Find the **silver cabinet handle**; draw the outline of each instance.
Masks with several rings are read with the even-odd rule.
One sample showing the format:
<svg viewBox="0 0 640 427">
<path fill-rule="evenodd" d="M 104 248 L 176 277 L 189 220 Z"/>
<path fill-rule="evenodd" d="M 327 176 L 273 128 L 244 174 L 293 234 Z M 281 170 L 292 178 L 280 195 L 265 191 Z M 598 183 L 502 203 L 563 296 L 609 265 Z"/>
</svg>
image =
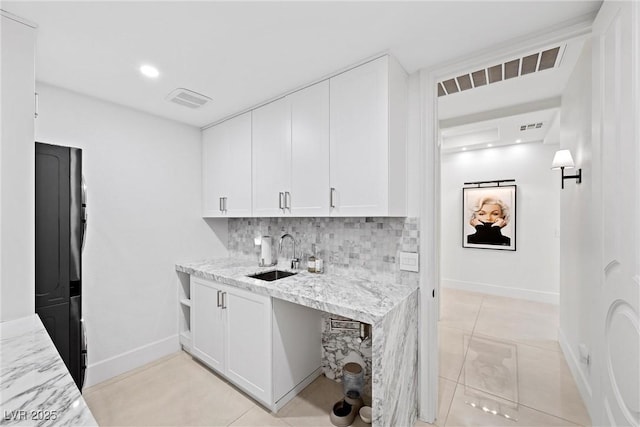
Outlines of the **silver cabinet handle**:
<svg viewBox="0 0 640 427">
<path fill-rule="evenodd" d="M 222 291 L 218 290 L 217 293 L 217 307 L 222 307 L 221 298 Z"/>
<path fill-rule="evenodd" d="M 279 209 L 284 209 L 283 204 L 283 198 L 284 194 L 283 192 L 279 192 Z"/>
<path fill-rule="evenodd" d="M 226 309 L 227 308 L 226 303 L 226 292 L 223 292 L 222 295 L 222 303 L 221 307 L 222 309 Z"/>
<path fill-rule="evenodd" d="M 330 206 L 331 208 L 335 208 L 335 204 L 334 199 L 335 188 L 331 187 L 330 190 Z"/>
<path fill-rule="evenodd" d="M 285 199 L 284 197 L 285 205 L 285 209 L 289 209 L 290 212 L 291 210 L 291 193 L 287 191 L 286 193 L 285 191 Z M 288 199 L 288 203 L 287 201 Z"/>
<path fill-rule="evenodd" d="M 223 204 L 223 197 L 219 197 L 219 209 L 222 213 L 224 211 Z"/>
<path fill-rule="evenodd" d="M 225 197 L 227 196 L 223 197 L 223 209 L 226 214 L 227 210 L 227 197 Z"/>
</svg>

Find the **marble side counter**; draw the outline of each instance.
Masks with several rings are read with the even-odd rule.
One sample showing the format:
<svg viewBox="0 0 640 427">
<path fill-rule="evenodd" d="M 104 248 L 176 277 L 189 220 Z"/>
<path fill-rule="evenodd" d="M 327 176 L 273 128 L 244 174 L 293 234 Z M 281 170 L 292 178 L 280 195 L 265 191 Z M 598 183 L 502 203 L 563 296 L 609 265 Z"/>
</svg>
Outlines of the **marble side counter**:
<svg viewBox="0 0 640 427">
<path fill-rule="evenodd" d="M 27 317 L 11 321 L 0 323 L 0 404 L 1 412 L 0 425 L 59 426 L 98 426 L 96 422 L 38 316 L 34 314 Z"/>
<path fill-rule="evenodd" d="M 372 352 L 372 405 L 374 426 L 401 425 L 413 425 L 417 415 L 418 289 L 402 284 L 393 274 L 368 274 L 362 271 L 336 270 L 329 273 L 318 274 L 301 271 L 296 275 L 270 282 L 246 277 L 251 274 L 274 269 L 276 267 L 258 268 L 254 260 L 227 258 L 175 264 L 177 271 L 236 287 L 371 324 L 373 341 Z"/>
<path fill-rule="evenodd" d="M 275 267 L 259 268 L 255 260 L 224 258 L 180 263 L 175 264 L 177 271 L 251 291 L 260 294 L 270 296 L 323 311 L 351 318 L 366 323 L 372 324 L 382 321 L 386 315 L 417 290 L 399 283 L 392 274 L 369 274 L 361 271 L 337 270 L 330 273 L 315 274 L 301 269 L 296 275 L 270 282 L 247 277 L 252 274 L 275 269 Z"/>
</svg>

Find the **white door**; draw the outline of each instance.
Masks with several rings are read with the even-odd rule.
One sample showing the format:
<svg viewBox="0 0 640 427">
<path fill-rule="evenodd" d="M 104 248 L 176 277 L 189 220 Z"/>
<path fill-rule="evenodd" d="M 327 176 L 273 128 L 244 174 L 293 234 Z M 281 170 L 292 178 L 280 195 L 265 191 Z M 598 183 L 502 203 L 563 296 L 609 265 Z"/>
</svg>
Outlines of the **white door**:
<svg viewBox="0 0 640 427">
<path fill-rule="evenodd" d="M 226 314 L 226 349 L 227 365 L 226 374 L 229 379 L 249 393 L 267 405 L 272 405 L 272 379 L 271 320 L 271 299 L 272 298 L 233 288 L 225 287 L 223 299 L 223 309 Z"/>
<path fill-rule="evenodd" d="M 388 93 L 388 57 L 385 56 L 343 73 L 330 79 L 330 184 L 334 189 L 332 215 L 343 216 L 353 215 L 382 216 L 388 215 L 388 152 L 389 146 L 388 127 L 389 123 L 388 108 L 389 102 Z"/>
<path fill-rule="evenodd" d="M 216 126 L 207 129 L 202 132 L 202 200 L 203 217 L 218 217 L 224 215 L 223 204 L 225 181 L 221 171 L 225 168 L 227 149 L 225 142 L 226 127 L 225 122 Z"/>
<path fill-rule="evenodd" d="M 222 179 L 225 183 L 224 198 L 223 204 L 225 211 L 225 216 L 232 217 L 250 217 L 252 213 L 252 193 L 251 168 L 252 156 L 251 152 L 252 136 L 251 111 L 231 119 L 220 125 L 226 125 L 225 140 L 225 163 L 221 169 Z"/>
<path fill-rule="evenodd" d="M 594 178 L 601 177 L 602 190 L 594 199 L 601 220 L 600 231 L 602 238 L 601 287 L 597 305 L 596 341 L 599 345 L 595 352 L 594 368 L 601 381 L 594 386 L 594 413 L 593 425 L 622 426 L 638 426 L 640 422 L 640 248 L 640 210 L 638 205 L 640 197 L 639 119 L 640 109 L 638 98 L 640 80 L 638 62 L 640 55 L 639 20 L 640 6 L 637 2 L 604 2 L 594 24 L 593 91 L 594 148 L 600 151 L 600 164 L 594 163 Z"/>
<path fill-rule="evenodd" d="M 329 81 L 324 81 L 290 95 L 291 113 L 291 201 L 291 215 L 296 216 L 329 216 L 329 189 Z"/>
<path fill-rule="evenodd" d="M 224 312 L 221 308 L 222 291 L 212 283 L 191 277 L 191 324 L 193 351 L 193 355 L 220 373 L 224 373 L 224 351 L 225 339 Z"/>
<path fill-rule="evenodd" d="M 251 111 L 228 120 L 203 131 L 202 135 L 203 205 L 203 217 L 250 217 L 251 215 Z"/>
<path fill-rule="evenodd" d="M 252 150 L 253 176 L 253 210 L 254 216 L 262 217 L 271 216 L 282 216 L 289 212 L 284 206 L 289 203 L 291 189 L 289 189 L 291 160 L 291 125 L 290 108 L 288 98 L 283 98 L 253 110 L 253 146 Z"/>
</svg>

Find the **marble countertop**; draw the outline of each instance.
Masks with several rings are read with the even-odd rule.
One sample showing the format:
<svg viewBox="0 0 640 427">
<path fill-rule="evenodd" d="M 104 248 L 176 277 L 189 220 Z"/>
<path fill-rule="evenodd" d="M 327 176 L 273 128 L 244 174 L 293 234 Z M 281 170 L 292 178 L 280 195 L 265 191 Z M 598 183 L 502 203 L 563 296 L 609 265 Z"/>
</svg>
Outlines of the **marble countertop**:
<svg viewBox="0 0 640 427">
<path fill-rule="evenodd" d="M 381 321 L 386 314 L 412 294 L 417 288 L 401 284 L 394 274 L 373 274 L 361 271 L 339 270 L 319 274 L 301 270 L 296 275 L 270 282 L 247 277 L 247 275 L 275 269 L 277 267 L 258 267 L 256 260 L 229 258 L 176 263 L 177 271 L 280 299 L 371 324 Z M 282 270 L 292 271 L 291 269 L 278 268 Z"/>
<path fill-rule="evenodd" d="M 61 426 L 65 425 L 80 426 L 98 426 L 38 316 L 34 314 L 27 317 L 0 323 L 0 407 L 2 411 L 0 415 L 0 425 Z"/>
</svg>

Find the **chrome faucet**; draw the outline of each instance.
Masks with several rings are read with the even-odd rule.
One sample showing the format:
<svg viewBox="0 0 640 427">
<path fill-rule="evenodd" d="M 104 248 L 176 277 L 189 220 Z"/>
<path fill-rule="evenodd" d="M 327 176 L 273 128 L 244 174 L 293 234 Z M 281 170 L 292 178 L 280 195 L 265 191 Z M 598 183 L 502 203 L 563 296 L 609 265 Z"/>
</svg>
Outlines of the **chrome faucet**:
<svg viewBox="0 0 640 427">
<path fill-rule="evenodd" d="M 293 246 L 293 252 L 291 262 L 291 269 L 298 269 L 299 267 L 299 258 L 296 257 L 296 242 L 294 237 L 288 233 L 284 233 L 281 237 L 279 241 L 279 255 L 283 254 L 282 253 L 282 245 L 285 238 L 288 237 L 292 240 Z"/>
</svg>

